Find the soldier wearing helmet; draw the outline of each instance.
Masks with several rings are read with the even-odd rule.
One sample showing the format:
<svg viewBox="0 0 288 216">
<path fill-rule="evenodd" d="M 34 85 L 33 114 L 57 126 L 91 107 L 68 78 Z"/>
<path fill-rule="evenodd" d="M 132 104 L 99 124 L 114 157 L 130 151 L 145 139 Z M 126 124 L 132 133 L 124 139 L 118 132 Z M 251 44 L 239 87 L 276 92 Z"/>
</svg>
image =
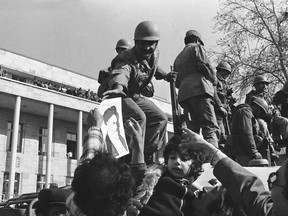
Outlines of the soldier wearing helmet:
<svg viewBox="0 0 288 216">
<path fill-rule="evenodd" d="M 140 125 L 143 132 L 145 157 L 147 164 L 153 162 L 153 154 L 159 150 L 164 143 L 167 124 L 167 116 L 147 97 L 153 97 L 154 93 L 154 88 L 151 81 L 154 76 L 157 80 L 167 78 L 167 74 L 158 67 L 159 53 L 157 49 L 158 43 L 160 39 L 160 32 L 157 26 L 152 21 L 143 21 L 137 25 L 134 34 L 134 39 L 135 45 L 131 49 L 127 50 L 115 57 L 112 61 L 111 66 L 112 70 L 109 82 L 109 90 L 103 93 L 104 98 L 118 97 L 122 97 L 123 116 L 124 120 L 132 117 L 137 120 Z"/>
<path fill-rule="evenodd" d="M 117 42 L 116 47 L 115 49 L 118 54 L 119 54 L 128 49 L 132 47 L 132 45 L 130 41 L 126 39 L 121 39 Z"/>
<path fill-rule="evenodd" d="M 109 73 L 111 70 L 111 68 L 109 67 L 99 71 L 98 78 L 98 82 L 100 85 L 98 88 L 98 90 L 97 95 L 101 98 L 106 90 L 108 90 L 108 81 Z M 128 49 L 131 48 L 131 42 L 127 39 L 119 39 L 117 43 L 115 49 L 117 53 L 118 54 L 119 54 Z"/>
<path fill-rule="evenodd" d="M 227 119 L 228 113 L 231 113 L 227 98 L 227 93 L 228 87 L 226 81 L 228 77 L 231 73 L 231 66 L 225 61 L 221 61 L 217 66 L 216 68 L 217 72 L 217 81 L 215 99 L 215 112 L 217 120 L 218 125 L 220 130 L 219 131 L 218 138 L 220 143 L 224 144 L 226 141 L 226 131 L 224 121 L 228 120 Z"/>
<path fill-rule="evenodd" d="M 253 98 L 258 97 L 262 98 L 266 100 L 267 100 L 267 92 L 269 83 L 267 79 L 264 75 L 259 75 L 257 76 L 256 76 L 253 82 L 253 86 L 255 87 L 255 90 L 251 90 L 246 96 L 246 98 L 245 103 L 250 104 L 253 100 Z"/>
<path fill-rule="evenodd" d="M 199 132 L 202 128 L 202 134 L 207 141 L 218 147 L 218 139 L 216 134 L 219 128 L 218 129 L 213 103 L 215 90 L 214 87 L 216 84 L 216 74 L 210 65 L 204 46 L 201 35 L 194 30 L 187 31 L 184 39 L 185 47 L 176 58 L 174 62 L 174 70 L 178 72 L 176 83 L 176 87 L 179 89 L 178 94 L 178 100 L 180 104 L 184 109 L 184 111 L 190 114 L 191 121 L 187 121 L 187 125 L 192 131 Z"/>
<path fill-rule="evenodd" d="M 282 117 L 288 118 L 288 81 L 286 81 L 281 90 L 277 91 L 273 98 L 273 103 L 277 106 L 280 111 Z"/>
<path fill-rule="evenodd" d="M 262 156 L 257 146 L 261 146 L 261 144 L 265 138 L 270 139 L 266 133 L 264 134 L 264 130 L 261 129 L 261 127 L 266 127 L 266 131 L 268 131 L 267 126 L 263 124 L 265 117 L 268 113 L 269 109 L 268 103 L 264 99 L 256 96 L 250 104 L 250 105 L 245 103 L 238 105 L 235 109 L 233 113 L 232 120 L 232 126 L 231 135 L 232 139 L 230 144 L 227 150 L 234 159 L 243 166 L 248 166 L 250 160 L 255 159 L 262 159 Z M 273 151 L 271 155 L 277 157 Z M 266 148 L 262 153 L 265 153 Z M 261 125 L 258 125 L 260 121 Z M 271 149 L 274 151 L 274 148 Z"/>
</svg>

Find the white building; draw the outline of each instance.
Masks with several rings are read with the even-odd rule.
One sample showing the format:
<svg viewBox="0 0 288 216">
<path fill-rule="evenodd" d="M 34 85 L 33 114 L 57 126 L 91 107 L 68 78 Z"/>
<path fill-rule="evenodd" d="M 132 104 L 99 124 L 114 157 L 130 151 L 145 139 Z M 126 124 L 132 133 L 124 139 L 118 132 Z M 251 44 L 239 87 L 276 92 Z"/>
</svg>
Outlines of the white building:
<svg viewBox="0 0 288 216">
<path fill-rule="evenodd" d="M 42 62 L 1 49 L 0 50 L 0 87 L 0 190 L 2 194 L 1 200 L 6 199 L 19 194 L 38 191 L 45 187 L 49 187 L 50 183 L 56 183 L 60 186 L 70 184 L 79 158 L 82 152 L 82 141 L 87 132 L 87 127 L 86 120 L 88 112 L 99 105 L 91 95 L 96 92 L 99 85 L 97 80 Z M 157 98 L 152 100 L 171 118 L 171 105 L 166 101 Z M 172 131 L 172 125 L 169 121 L 168 131 Z M 75 92 L 80 87 L 83 94 Z M 12 133 L 17 130 L 19 133 Z M 15 181 L 9 184 L 13 180 Z"/>
</svg>

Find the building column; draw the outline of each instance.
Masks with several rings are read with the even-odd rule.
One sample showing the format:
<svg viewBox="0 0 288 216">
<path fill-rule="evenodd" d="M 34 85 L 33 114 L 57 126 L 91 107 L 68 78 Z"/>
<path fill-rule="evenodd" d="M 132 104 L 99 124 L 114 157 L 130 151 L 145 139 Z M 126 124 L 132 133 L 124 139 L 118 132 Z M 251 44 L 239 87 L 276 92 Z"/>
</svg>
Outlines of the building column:
<svg viewBox="0 0 288 216">
<path fill-rule="evenodd" d="M 77 136 L 77 162 L 79 165 L 80 158 L 82 154 L 82 139 L 83 121 L 82 123 L 83 112 L 81 111 L 79 111 L 78 118 Z"/>
<path fill-rule="evenodd" d="M 18 137 L 19 125 L 20 113 L 21 101 L 21 97 L 19 96 L 17 96 L 15 105 L 14 110 L 13 129 L 12 137 L 11 154 L 10 169 L 9 174 L 9 178 L 8 197 L 11 198 L 12 198 L 14 194 L 15 175 L 16 162 L 17 150 Z"/>
<path fill-rule="evenodd" d="M 46 173 L 45 188 L 49 188 L 51 175 L 51 158 L 52 146 L 53 128 L 54 109 L 54 105 L 52 104 L 51 103 L 49 108 L 48 125 L 48 141 L 46 149 L 47 154 L 46 159 Z"/>
</svg>

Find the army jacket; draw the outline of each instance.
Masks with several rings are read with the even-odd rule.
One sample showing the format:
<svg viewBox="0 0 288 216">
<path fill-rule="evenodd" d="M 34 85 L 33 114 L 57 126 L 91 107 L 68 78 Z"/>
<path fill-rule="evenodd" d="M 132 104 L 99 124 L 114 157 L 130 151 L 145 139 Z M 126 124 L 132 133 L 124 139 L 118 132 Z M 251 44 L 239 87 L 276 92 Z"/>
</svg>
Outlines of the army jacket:
<svg viewBox="0 0 288 216">
<path fill-rule="evenodd" d="M 151 57 L 151 62 L 153 63 L 148 64 L 147 60 L 141 58 L 141 55 L 137 49 L 134 47 L 130 49 L 123 52 L 115 57 L 112 61 L 111 66 L 112 70 L 109 79 L 109 89 L 113 89 L 116 85 L 122 85 L 124 89 L 124 93 L 125 93 L 130 97 L 136 94 L 142 94 L 146 96 L 146 91 L 150 91 L 154 91 L 153 85 L 151 81 L 150 76 L 154 77 L 157 79 L 163 79 L 166 77 L 166 73 L 158 67 L 159 52 L 160 51 L 156 50 Z M 141 87 L 149 78 L 150 80 L 146 87 L 140 93 L 139 91 Z"/>
<path fill-rule="evenodd" d="M 198 96 L 206 94 L 214 98 L 214 85 L 216 85 L 216 73 L 212 69 L 209 63 L 204 46 L 194 43 L 188 43 L 176 58 L 174 62 L 174 71 L 178 72 L 176 83 L 176 87 L 179 88 L 178 97 L 179 102 L 183 101 L 189 98 L 194 96 Z"/>
</svg>

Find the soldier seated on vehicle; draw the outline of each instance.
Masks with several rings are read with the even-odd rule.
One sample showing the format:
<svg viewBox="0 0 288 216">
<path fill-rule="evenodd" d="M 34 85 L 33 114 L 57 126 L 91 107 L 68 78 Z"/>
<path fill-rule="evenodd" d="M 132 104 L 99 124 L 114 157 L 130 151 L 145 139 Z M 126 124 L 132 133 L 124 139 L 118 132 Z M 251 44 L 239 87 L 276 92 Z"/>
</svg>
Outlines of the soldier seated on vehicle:
<svg viewBox="0 0 288 216">
<path fill-rule="evenodd" d="M 268 105 L 266 101 L 262 98 L 254 98 L 251 104 L 241 104 L 236 107 L 232 116 L 232 120 L 231 141 L 227 147 L 227 151 L 230 155 L 232 157 L 239 163 L 243 166 L 248 166 L 250 160 L 255 159 L 261 159 L 264 157 L 258 152 L 257 145 L 262 142 L 264 137 L 260 136 L 259 124 L 257 119 L 261 119 L 265 118 L 265 117 L 268 112 Z"/>
<path fill-rule="evenodd" d="M 288 81 L 286 81 L 281 90 L 277 91 L 273 98 L 273 102 L 279 109 L 282 117 L 288 118 Z"/>
<path fill-rule="evenodd" d="M 271 124 L 271 129 L 272 137 L 277 146 L 277 147 L 280 151 L 280 148 L 286 147 L 286 154 L 288 154 L 288 149 L 287 151 L 288 145 L 288 119 L 282 116 L 281 115 L 279 110 L 275 108 L 273 111 L 272 119 Z"/>
<path fill-rule="evenodd" d="M 259 97 L 265 99 L 267 102 L 267 91 L 269 83 L 267 79 L 264 75 L 257 75 L 254 80 L 253 85 L 255 88 L 255 90 L 251 90 L 246 96 L 246 98 L 245 103 L 250 105 L 254 98 Z"/>
</svg>

